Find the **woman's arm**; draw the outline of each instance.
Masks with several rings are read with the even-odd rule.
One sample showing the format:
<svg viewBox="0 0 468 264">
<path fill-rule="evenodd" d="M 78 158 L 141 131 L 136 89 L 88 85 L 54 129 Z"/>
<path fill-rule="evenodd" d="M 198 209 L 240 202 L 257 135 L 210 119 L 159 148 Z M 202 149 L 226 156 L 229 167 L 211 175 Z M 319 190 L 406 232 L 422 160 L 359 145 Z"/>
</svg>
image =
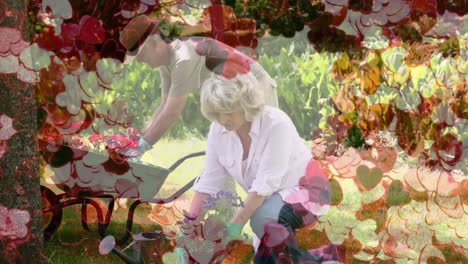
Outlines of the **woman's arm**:
<svg viewBox="0 0 468 264">
<path fill-rule="evenodd" d="M 245 201 L 245 205 L 238 211 L 231 221 L 232 223 L 239 224 L 243 226 L 249 219 L 258 207 L 263 204 L 264 201 L 266 197 L 258 195 L 256 192 L 249 192 L 247 197 Z"/>
<path fill-rule="evenodd" d="M 197 178 L 193 186 L 193 190 L 195 191 L 195 195 L 192 199 L 192 204 L 190 209 L 190 213 L 194 214 L 198 217 L 201 212 L 203 202 L 209 195 L 214 194 L 223 189 L 225 185 L 225 181 L 228 174 L 224 167 L 219 163 L 215 145 L 219 143 L 218 139 L 219 135 L 215 128 L 215 124 L 212 123 L 208 134 L 206 154 L 205 163 L 203 170 Z"/>
<path fill-rule="evenodd" d="M 209 194 L 199 192 L 195 192 L 194 197 L 193 195 L 191 206 L 189 211 L 190 217 L 198 218 L 202 212 L 202 207 L 203 203 L 209 195 Z"/>
</svg>

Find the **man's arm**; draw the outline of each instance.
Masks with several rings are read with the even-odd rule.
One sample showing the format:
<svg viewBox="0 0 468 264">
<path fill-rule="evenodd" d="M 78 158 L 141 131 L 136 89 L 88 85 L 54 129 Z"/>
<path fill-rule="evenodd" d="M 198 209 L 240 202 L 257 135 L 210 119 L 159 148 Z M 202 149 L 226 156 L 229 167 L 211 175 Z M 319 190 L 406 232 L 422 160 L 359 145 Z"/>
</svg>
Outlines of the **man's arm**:
<svg viewBox="0 0 468 264">
<path fill-rule="evenodd" d="M 162 101 L 160 106 L 155 110 L 148 126 L 144 129 L 143 134 L 144 139 L 151 145 L 155 144 L 172 126 L 175 123 L 182 113 L 186 104 L 187 98 L 186 94 L 183 96 L 176 96 L 162 97 Z"/>
<path fill-rule="evenodd" d="M 155 110 L 153 113 L 149 122 L 142 131 L 143 135 L 147 132 L 150 126 L 152 126 L 153 122 L 153 120 L 156 120 L 162 111 L 163 107 L 164 108 L 167 101 L 167 97 L 163 97 L 160 104 L 159 105 Z"/>
</svg>

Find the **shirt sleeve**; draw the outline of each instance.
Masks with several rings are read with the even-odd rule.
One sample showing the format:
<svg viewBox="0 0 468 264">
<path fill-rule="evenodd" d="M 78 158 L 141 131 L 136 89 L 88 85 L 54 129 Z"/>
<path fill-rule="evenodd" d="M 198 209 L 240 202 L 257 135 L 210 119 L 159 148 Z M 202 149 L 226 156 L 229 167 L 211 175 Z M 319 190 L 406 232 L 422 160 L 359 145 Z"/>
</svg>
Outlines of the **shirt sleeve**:
<svg viewBox="0 0 468 264">
<path fill-rule="evenodd" d="M 269 196 L 279 190 L 282 180 L 288 170 L 288 165 L 292 149 L 293 125 L 288 122 L 283 122 L 276 125 L 272 128 L 265 147 L 264 151 L 260 160 L 259 168 L 251 187 L 248 192 L 255 192 L 261 196 Z"/>
<path fill-rule="evenodd" d="M 187 95 L 192 89 L 197 88 L 193 86 L 198 86 L 197 73 L 199 78 L 200 73 L 195 71 L 195 66 L 192 61 L 185 60 L 176 64 L 171 71 L 170 76 L 171 83 L 167 96 L 180 96 Z"/>
<path fill-rule="evenodd" d="M 217 154 L 215 148 L 217 133 L 215 132 L 214 123 L 211 124 L 208 136 L 206 154 L 204 169 L 201 173 L 197 178 L 194 184 L 193 189 L 198 192 L 211 194 L 215 194 L 220 191 L 224 188 L 226 179 L 228 176 L 228 174 L 224 167 L 219 163 Z"/>
</svg>

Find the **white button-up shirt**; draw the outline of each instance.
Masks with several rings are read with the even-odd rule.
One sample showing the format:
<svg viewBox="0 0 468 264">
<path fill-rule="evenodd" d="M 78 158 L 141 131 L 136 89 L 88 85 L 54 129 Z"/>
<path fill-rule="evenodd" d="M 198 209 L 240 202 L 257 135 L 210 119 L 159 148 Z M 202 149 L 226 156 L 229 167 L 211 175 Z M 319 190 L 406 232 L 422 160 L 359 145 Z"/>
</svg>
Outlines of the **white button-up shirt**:
<svg viewBox="0 0 468 264">
<path fill-rule="evenodd" d="M 254 192 L 262 196 L 269 196 L 277 192 L 283 199 L 288 195 L 298 189 L 299 181 L 305 174 L 307 165 L 312 157 L 288 115 L 278 108 L 265 106 L 263 110 L 252 122 L 249 134 L 252 140 L 244 176 L 242 172 L 242 166 L 243 148 L 239 137 L 235 131 L 229 131 L 215 121 L 211 124 L 208 136 L 205 165 L 202 172 L 195 181 L 194 190 L 198 192 L 213 194 L 223 190 L 226 177 L 233 177 L 243 188 L 247 192 Z"/>
</svg>

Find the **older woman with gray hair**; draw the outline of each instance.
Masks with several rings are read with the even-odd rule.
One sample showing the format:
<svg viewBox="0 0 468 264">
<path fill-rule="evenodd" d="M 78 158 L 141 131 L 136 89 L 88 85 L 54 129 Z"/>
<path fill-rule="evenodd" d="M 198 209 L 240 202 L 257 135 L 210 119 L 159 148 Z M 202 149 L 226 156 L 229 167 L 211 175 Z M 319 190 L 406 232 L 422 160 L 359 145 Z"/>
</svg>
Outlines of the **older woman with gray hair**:
<svg viewBox="0 0 468 264">
<path fill-rule="evenodd" d="M 210 196 L 222 190 L 226 180 L 231 176 L 248 193 L 243 205 L 227 225 L 228 239 L 240 239 L 241 230 L 248 220 L 253 231 L 257 237 L 262 239 L 255 258 L 255 263 L 277 263 L 278 254 L 285 254 L 294 262 L 309 260 L 314 260 L 310 254 L 301 252 L 296 245 L 293 231 L 302 225 L 302 217 L 296 213 L 292 206 L 284 202 L 285 197 L 299 190 L 299 179 L 305 175 L 306 168 L 312 157 L 288 115 L 279 109 L 265 105 L 263 96 L 257 80 L 250 74 L 243 74 L 229 80 L 219 75 L 203 82 L 201 93 L 201 111 L 206 118 L 212 121 L 208 135 L 205 165 L 203 170 L 196 180 L 194 186 L 195 194 L 191 204 L 190 213 L 194 217 L 201 214 L 203 201 Z M 293 241 L 282 253 L 276 254 L 265 249 L 265 226 L 269 223 L 279 224 L 287 228 L 290 234 L 288 239 Z"/>
</svg>

